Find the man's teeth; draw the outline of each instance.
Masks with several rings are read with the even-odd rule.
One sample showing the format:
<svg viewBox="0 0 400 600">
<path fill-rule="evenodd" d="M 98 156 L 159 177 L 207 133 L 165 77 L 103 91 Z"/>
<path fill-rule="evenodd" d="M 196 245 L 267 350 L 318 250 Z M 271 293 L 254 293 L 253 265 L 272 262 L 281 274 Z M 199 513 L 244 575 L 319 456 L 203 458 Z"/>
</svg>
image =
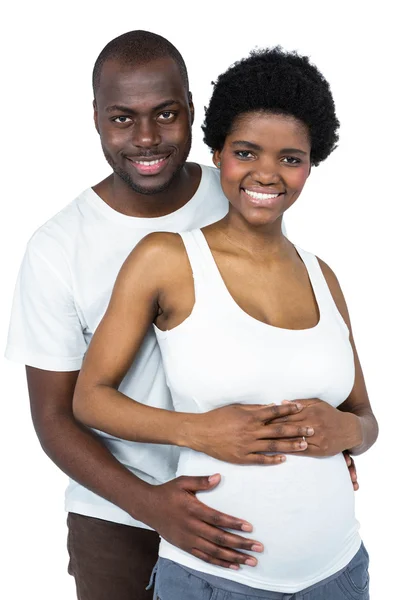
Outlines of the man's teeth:
<svg viewBox="0 0 400 600">
<path fill-rule="evenodd" d="M 245 189 L 245 192 L 251 197 L 255 199 L 263 200 L 270 199 L 278 197 L 279 194 L 272 194 L 260 193 L 252 191 Z"/>
<path fill-rule="evenodd" d="M 162 159 L 159 159 L 151 161 L 133 161 L 137 164 L 148 166 L 150 166 L 158 164 L 165 160 L 165 158 L 160 158 Z"/>
</svg>

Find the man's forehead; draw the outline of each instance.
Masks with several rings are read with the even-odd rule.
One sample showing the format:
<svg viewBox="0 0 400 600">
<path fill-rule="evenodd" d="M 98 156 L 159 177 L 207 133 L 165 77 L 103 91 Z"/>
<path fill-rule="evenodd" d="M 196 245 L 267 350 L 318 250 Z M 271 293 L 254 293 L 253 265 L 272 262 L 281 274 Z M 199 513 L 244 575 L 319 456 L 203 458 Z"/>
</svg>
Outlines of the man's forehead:
<svg viewBox="0 0 400 600">
<path fill-rule="evenodd" d="M 129 65 L 115 61 L 108 61 L 103 65 L 99 87 L 96 94 L 97 100 L 107 104 L 121 101 L 135 103 L 145 100 L 149 103 L 154 101 L 156 105 L 166 99 L 176 98 L 178 102 L 187 98 L 187 94 L 178 65 L 173 59 L 168 57 L 141 64 Z"/>
</svg>

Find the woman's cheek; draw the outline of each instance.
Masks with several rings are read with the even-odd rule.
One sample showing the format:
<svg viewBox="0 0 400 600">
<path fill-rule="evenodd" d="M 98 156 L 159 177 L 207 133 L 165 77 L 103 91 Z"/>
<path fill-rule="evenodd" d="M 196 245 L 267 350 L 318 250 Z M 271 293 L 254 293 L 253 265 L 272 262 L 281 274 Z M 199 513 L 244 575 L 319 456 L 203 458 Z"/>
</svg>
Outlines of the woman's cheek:
<svg viewBox="0 0 400 600">
<path fill-rule="evenodd" d="M 308 164 L 304 164 L 299 168 L 296 169 L 295 176 L 296 174 L 295 180 L 295 184 L 297 188 L 302 189 L 304 186 L 308 178 L 310 170 L 310 168 Z"/>
</svg>

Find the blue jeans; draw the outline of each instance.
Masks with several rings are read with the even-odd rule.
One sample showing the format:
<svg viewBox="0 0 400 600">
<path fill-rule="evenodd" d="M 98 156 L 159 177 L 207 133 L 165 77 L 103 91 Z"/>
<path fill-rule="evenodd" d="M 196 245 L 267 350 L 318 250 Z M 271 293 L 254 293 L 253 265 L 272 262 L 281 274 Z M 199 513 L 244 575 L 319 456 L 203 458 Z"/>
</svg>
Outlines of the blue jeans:
<svg viewBox="0 0 400 600">
<path fill-rule="evenodd" d="M 154 595 L 154 600 L 307 600 L 369 600 L 369 576 L 368 571 L 369 557 L 363 543 L 358 552 L 346 567 L 332 576 L 318 583 L 299 592 L 291 594 L 283 594 L 275 592 L 270 592 L 249 587 L 224 578 L 216 577 L 189 569 L 167 559 L 159 558 L 156 567 L 157 571 Z"/>
</svg>

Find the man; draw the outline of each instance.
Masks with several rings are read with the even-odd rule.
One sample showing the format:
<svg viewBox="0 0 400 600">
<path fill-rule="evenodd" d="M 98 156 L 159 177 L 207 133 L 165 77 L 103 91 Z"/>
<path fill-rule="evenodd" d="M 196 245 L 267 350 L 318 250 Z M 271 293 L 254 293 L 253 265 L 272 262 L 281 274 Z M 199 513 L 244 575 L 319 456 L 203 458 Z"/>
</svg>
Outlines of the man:
<svg viewBox="0 0 400 600">
<path fill-rule="evenodd" d="M 226 528 L 240 532 L 251 532 L 251 524 L 205 507 L 194 494 L 219 484 L 219 476 L 175 478 L 176 450 L 173 446 L 127 442 L 99 432 L 92 432 L 76 423 L 72 413 L 73 390 L 87 346 L 106 308 L 118 270 L 134 245 L 147 233 L 157 230 L 177 231 L 203 226 L 220 218 L 227 212 L 227 202 L 220 188 L 216 170 L 185 162 L 191 146 L 191 128 L 194 113 L 185 65 L 179 52 L 165 39 L 149 32 L 133 31 L 111 41 L 98 56 L 93 73 L 95 123 L 106 158 L 113 170 L 108 178 L 86 191 L 36 232 L 29 242 L 17 284 L 6 356 L 25 363 L 34 425 L 45 453 L 72 479 L 66 493 L 69 532 L 70 572 L 75 578 L 79 600 L 144 599 L 152 596 L 144 590 L 157 557 L 158 533 L 174 544 L 224 567 L 244 562 L 256 564 L 256 558 L 240 550 L 259 552 L 263 547 L 255 541 L 221 530 Z M 288 415 L 297 410 L 294 404 L 276 407 L 228 407 L 185 421 L 170 421 L 168 439 L 230 462 L 269 464 L 273 457 L 251 453 L 257 430 L 277 417 Z M 130 397 L 150 407 L 172 409 L 154 334 L 150 331 L 139 355 L 120 388 Z M 299 451 L 299 439 L 287 425 L 270 425 L 265 441 L 265 452 Z"/>
</svg>

